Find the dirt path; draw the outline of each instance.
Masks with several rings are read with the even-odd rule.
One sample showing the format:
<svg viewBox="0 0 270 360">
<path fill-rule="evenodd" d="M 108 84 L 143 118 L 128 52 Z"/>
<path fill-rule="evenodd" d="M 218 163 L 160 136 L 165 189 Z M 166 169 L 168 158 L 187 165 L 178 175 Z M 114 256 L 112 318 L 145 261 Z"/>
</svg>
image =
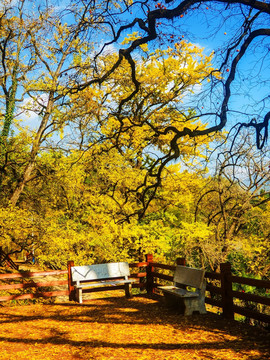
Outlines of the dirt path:
<svg viewBox="0 0 270 360">
<path fill-rule="evenodd" d="M 233 321 L 229 322 L 214 314 L 200 315 L 185 317 L 169 310 L 161 302 L 141 296 L 136 296 L 129 300 L 122 295 L 118 297 L 111 297 L 86 301 L 81 305 L 72 302 L 59 304 L 47 305 L 41 304 L 19 307 L 0 308 L 0 319 L 1 323 L 0 334 L 0 359 L 42 360 L 49 359 L 66 360 L 79 359 L 160 360 L 196 360 L 207 359 L 226 360 L 270 360 L 270 336 L 265 332 Z"/>
</svg>

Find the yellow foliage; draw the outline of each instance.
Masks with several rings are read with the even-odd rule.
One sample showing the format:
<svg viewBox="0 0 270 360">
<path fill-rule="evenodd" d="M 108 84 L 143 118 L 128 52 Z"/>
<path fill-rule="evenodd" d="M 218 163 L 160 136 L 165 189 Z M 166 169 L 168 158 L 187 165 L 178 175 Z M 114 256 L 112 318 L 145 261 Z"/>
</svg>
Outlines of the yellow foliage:
<svg viewBox="0 0 270 360">
<path fill-rule="evenodd" d="M 16 250 L 36 248 L 40 246 L 40 240 L 42 236 L 43 220 L 36 214 L 34 212 L 23 209 L 15 208 L 10 206 L 5 208 L 0 207 L 0 229 L 1 245 L 4 248 Z"/>
<path fill-rule="evenodd" d="M 154 253 L 156 258 L 174 259 L 180 255 L 185 256 L 191 265 L 212 267 L 225 259 L 223 247 L 227 246 L 226 255 L 236 252 L 246 256 L 249 268 L 255 271 L 254 253 L 262 264 L 267 245 L 269 222 L 269 204 L 264 211 L 258 209 L 256 215 L 260 220 L 260 234 L 242 235 L 225 243 L 215 241 L 214 229 L 202 221 L 194 222 L 194 212 L 197 197 L 205 183 L 199 175 L 183 170 L 179 164 L 168 163 L 161 174 L 162 184 L 149 206 L 145 217 L 139 221 L 134 215 L 140 214 L 142 203 L 148 201 L 147 195 L 143 198 L 145 187 L 153 185 L 160 163 L 157 159 L 172 152 L 172 140 L 187 127 L 192 131 L 198 128 L 202 131 L 208 125 L 197 118 L 196 110 L 187 106 L 187 100 L 211 76 L 221 77 L 211 64 L 213 55 L 206 56 L 202 49 L 183 40 L 164 50 L 151 51 L 144 44 L 135 62 L 135 74 L 140 86 L 134 97 L 125 102 L 135 89 L 131 76 L 131 66 L 127 59 L 123 60 L 117 70 L 101 84 L 95 84 L 68 96 L 68 90 L 77 85 L 77 79 L 87 82 L 93 78 L 92 68 L 94 44 L 74 35 L 73 28 L 60 22 L 49 10 L 33 22 L 11 16 L 9 27 L 20 34 L 7 51 L 6 77 L 12 75 L 25 36 L 35 51 L 33 62 L 39 60 L 36 79 L 26 74 L 24 61 L 19 61 L 25 91 L 32 91 L 33 101 L 37 102 L 40 91 L 46 94 L 46 102 L 52 109 L 41 109 L 40 116 L 48 111 L 49 123 L 44 114 L 42 126 L 52 132 L 45 134 L 47 138 L 57 131 L 63 140 L 67 130 L 74 130 L 73 139 L 78 140 L 77 150 L 71 150 L 70 143 L 66 155 L 59 151 L 42 151 L 34 160 L 33 179 L 27 181 L 19 207 L 4 207 L 23 170 L 22 164 L 29 162 L 30 146 L 33 141 L 33 134 L 22 130 L 21 123 L 16 124 L 21 135 L 13 138 L 9 145 L 9 167 L 1 180 L 1 185 L 5 192 L 0 207 L 0 233 L 2 245 L 10 249 L 34 248 L 40 264 L 66 268 L 66 260 L 74 260 L 77 264 L 116 261 L 133 261 L 143 257 L 147 253 Z M 213 140 L 219 141 L 222 134 L 209 137 L 192 138 L 180 136 L 177 140 L 181 159 L 194 166 L 199 160 L 205 158 L 203 150 L 211 146 Z M 113 52 L 99 57 L 96 63 L 97 76 L 101 77 L 112 68 L 119 55 Z M 123 2 L 108 2 L 110 10 L 133 5 L 131 0 Z M 126 37 L 122 44 L 129 44 L 141 36 L 137 31 Z M 56 101 L 47 102 L 48 94 L 53 98 L 60 98 L 64 94 L 65 104 L 60 107 Z M 6 37 L 6 18 L 1 17 L 0 36 Z M 92 10 L 83 20 L 93 23 L 96 9 Z M 216 197 L 211 197 L 211 204 L 216 210 Z M 45 36 L 48 31 L 51 37 Z"/>
</svg>

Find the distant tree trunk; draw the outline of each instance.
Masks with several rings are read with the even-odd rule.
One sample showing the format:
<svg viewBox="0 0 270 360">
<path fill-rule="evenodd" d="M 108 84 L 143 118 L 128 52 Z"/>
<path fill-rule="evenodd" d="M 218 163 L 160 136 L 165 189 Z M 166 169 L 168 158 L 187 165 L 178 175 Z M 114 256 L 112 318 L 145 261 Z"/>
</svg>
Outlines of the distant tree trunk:
<svg viewBox="0 0 270 360">
<path fill-rule="evenodd" d="M 10 199 L 11 204 L 14 206 L 16 205 L 18 201 L 20 196 L 23 191 L 26 184 L 31 178 L 32 173 L 35 166 L 36 156 L 37 156 L 40 145 L 44 131 L 47 125 L 53 108 L 54 102 L 54 93 L 55 92 L 51 91 L 49 97 L 45 113 L 42 120 L 38 130 L 32 146 L 30 159 L 25 169 L 23 174 L 16 187 Z"/>
<path fill-rule="evenodd" d="M 2 163 L 6 149 L 6 146 L 9 133 L 12 121 L 14 117 L 15 103 L 15 98 L 17 90 L 18 85 L 17 76 L 17 67 L 19 66 L 15 66 L 12 76 L 12 84 L 8 94 L 7 92 L 6 103 L 6 109 L 3 126 L 0 137 L 0 149 L 1 163 Z"/>
</svg>

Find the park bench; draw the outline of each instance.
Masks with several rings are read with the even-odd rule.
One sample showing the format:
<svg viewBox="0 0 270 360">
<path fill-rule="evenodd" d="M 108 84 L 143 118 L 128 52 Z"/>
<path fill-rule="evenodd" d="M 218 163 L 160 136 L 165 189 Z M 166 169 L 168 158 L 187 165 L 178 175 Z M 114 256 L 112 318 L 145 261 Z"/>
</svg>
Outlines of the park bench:
<svg viewBox="0 0 270 360">
<path fill-rule="evenodd" d="M 204 314 L 206 313 L 205 304 L 205 295 L 206 283 L 204 279 L 204 275 L 205 271 L 203 270 L 177 265 L 176 268 L 173 279 L 174 285 L 170 286 L 160 286 L 158 287 L 164 294 L 167 304 L 170 306 L 176 307 L 184 313 L 184 315 L 192 315 L 194 311 Z"/>
<path fill-rule="evenodd" d="M 76 293 L 76 300 L 80 303 L 82 303 L 82 292 L 87 292 L 87 289 L 95 287 L 104 286 L 108 286 L 124 285 L 125 290 L 125 294 L 127 298 L 131 297 L 131 283 L 135 281 L 135 279 L 128 279 L 130 273 L 129 268 L 129 264 L 125 262 L 120 262 L 116 263 L 111 263 L 90 265 L 80 266 L 71 266 L 71 274 L 72 282 L 74 285 Z"/>
</svg>

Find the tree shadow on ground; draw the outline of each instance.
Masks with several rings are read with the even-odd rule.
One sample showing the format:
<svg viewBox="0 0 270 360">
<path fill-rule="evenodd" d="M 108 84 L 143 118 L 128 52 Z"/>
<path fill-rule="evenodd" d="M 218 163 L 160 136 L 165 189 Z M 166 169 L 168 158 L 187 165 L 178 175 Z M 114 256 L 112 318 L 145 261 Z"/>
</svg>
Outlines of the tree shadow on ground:
<svg viewBox="0 0 270 360">
<path fill-rule="evenodd" d="M 188 359 L 206 359 L 210 358 L 226 359 L 225 354 L 232 354 L 230 359 L 244 359 L 257 360 L 270 358 L 270 336 L 265 332 L 235 321 L 229 321 L 216 314 L 210 313 L 203 315 L 184 316 L 171 309 L 167 308 L 160 298 L 149 298 L 145 296 L 135 296 L 131 299 L 116 296 L 98 299 L 88 300 L 81 304 L 73 302 L 48 305 L 34 305 L 1 309 L 0 314 L 1 327 L 0 334 L 0 342 L 10 348 L 19 345 L 30 349 L 37 346 L 42 346 L 44 351 L 50 351 L 49 348 L 55 348 L 58 352 L 62 348 L 68 349 L 73 355 L 70 359 L 80 358 L 84 359 L 87 353 L 96 353 L 95 357 L 88 358 L 101 359 L 104 353 L 118 359 L 121 351 L 129 354 L 128 359 L 136 358 L 138 353 L 144 353 L 155 359 L 183 359 L 188 355 Z M 16 326 L 27 329 L 24 333 L 19 331 Z"/>
</svg>

